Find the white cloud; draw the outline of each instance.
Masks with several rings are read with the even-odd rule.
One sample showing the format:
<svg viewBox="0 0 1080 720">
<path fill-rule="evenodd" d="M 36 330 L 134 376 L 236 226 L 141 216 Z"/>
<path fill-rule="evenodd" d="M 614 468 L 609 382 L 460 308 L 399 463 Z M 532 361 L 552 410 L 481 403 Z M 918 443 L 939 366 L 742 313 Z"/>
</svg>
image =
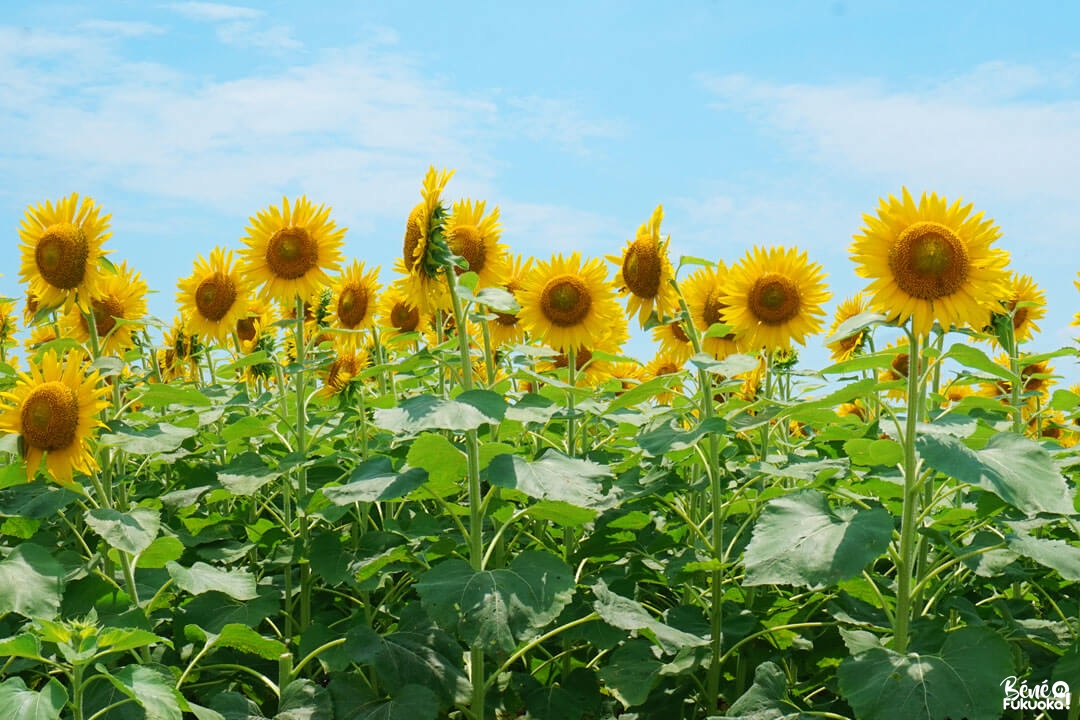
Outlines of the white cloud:
<svg viewBox="0 0 1080 720">
<path fill-rule="evenodd" d="M 245 21 L 220 24 L 215 31 L 219 40 L 225 44 L 246 48 L 250 47 L 268 51 L 276 55 L 288 50 L 297 50 L 303 48 L 303 43 L 294 37 L 290 28 L 283 25 L 277 25 L 264 29 L 260 29 L 253 23 Z"/>
<path fill-rule="evenodd" d="M 167 7 L 177 13 L 189 19 L 200 21 L 216 22 L 257 19 L 264 14 L 260 11 L 250 7 L 206 2 L 193 2 L 186 2 L 170 3 Z"/>
<path fill-rule="evenodd" d="M 82 22 L 78 25 L 79 29 L 108 36 L 131 37 L 138 37 L 148 35 L 159 35 L 165 32 L 164 28 L 151 23 L 139 21 L 121 21 L 96 19 Z"/>
<path fill-rule="evenodd" d="M 597 140 L 618 138 L 626 132 L 619 123 L 589 119 L 571 104 L 563 100 L 534 96 L 510 98 L 506 103 L 513 112 L 515 128 L 531 140 L 551 140 L 566 150 L 580 154 L 588 154 L 591 144 Z"/>
</svg>

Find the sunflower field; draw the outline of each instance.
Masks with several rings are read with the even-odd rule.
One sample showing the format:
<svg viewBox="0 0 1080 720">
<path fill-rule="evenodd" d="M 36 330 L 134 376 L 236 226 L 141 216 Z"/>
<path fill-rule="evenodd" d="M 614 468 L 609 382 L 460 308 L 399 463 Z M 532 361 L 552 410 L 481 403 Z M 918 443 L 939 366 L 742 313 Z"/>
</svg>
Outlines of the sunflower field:
<svg viewBox="0 0 1080 720">
<path fill-rule="evenodd" d="M 970 206 L 932 194 L 889 196 L 854 230 L 850 259 L 866 290 L 842 302 L 827 330 L 825 269 L 796 247 L 754 247 L 741 258 L 671 258 L 658 206 L 617 255 L 521 258 L 503 243 L 498 209 L 478 200 L 444 200 L 453 172 L 430 169 L 407 221 L 395 277 L 343 256 L 344 234 L 327 208 L 300 197 L 256 212 L 236 248 L 216 248 L 175 285 L 178 316 L 169 326 L 147 316 L 147 286 L 135 268 L 109 258 L 110 218 L 93 200 L 75 195 L 29 207 L 19 230 L 25 298 L 0 299 L 0 720 L 309 720 L 819 718 L 889 719 L 1080 718 L 1080 513 L 1076 500 L 1080 388 L 1055 387 L 1055 364 L 1074 363 L 1075 347 L 1037 355 L 1026 350 L 1045 312 L 1045 295 L 1032 278 L 1012 273 L 997 225 Z M 825 341 L 834 363 L 818 370 L 801 366 L 795 346 Z M 632 324 L 656 340 L 655 358 L 625 357 Z"/>
</svg>

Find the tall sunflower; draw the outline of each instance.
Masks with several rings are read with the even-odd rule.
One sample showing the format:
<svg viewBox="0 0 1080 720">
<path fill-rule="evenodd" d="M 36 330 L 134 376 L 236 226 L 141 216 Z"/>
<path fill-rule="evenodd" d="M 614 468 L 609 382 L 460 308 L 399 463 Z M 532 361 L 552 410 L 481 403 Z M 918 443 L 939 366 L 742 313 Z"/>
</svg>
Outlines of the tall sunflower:
<svg viewBox="0 0 1080 720">
<path fill-rule="evenodd" d="M 831 358 L 836 362 L 844 362 L 863 350 L 869 335 L 865 329 L 854 334 L 827 344 L 831 354 Z M 858 292 L 853 296 L 841 302 L 835 312 L 834 321 L 829 330 L 829 336 L 834 335 L 839 327 L 848 320 L 869 310 L 869 303 L 862 293 Z"/>
<path fill-rule="evenodd" d="M 405 286 L 410 304 L 424 311 L 443 304 L 445 293 L 442 287 L 441 274 L 443 269 L 438 256 L 439 244 L 443 242 L 446 211 L 441 201 L 441 194 L 455 171 L 449 170 L 436 171 L 432 165 L 425 176 L 421 191 L 422 200 L 411 210 L 407 220 L 404 236 L 402 257 L 394 269 L 406 275 L 408 280 Z"/>
<path fill-rule="evenodd" d="M 858 275 L 873 279 L 868 287 L 872 306 L 900 324 L 912 317 L 914 333 L 926 336 L 936 320 L 946 330 L 952 326 L 970 325 L 979 329 L 988 314 L 1008 292 L 1007 253 L 991 246 L 1001 235 L 993 220 L 983 220 L 982 212 L 972 215 L 972 205 L 961 206 L 959 199 L 950 206 L 944 197 L 923 194 L 917 206 L 905 187 L 900 200 L 892 196 L 880 201 L 876 217 L 864 215 L 865 226 L 849 248 Z"/>
<path fill-rule="evenodd" d="M 334 359 L 322 373 L 324 384 L 320 391 L 321 396 L 329 398 L 345 392 L 353 381 L 369 364 L 369 359 L 365 350 L 357 348 L 352 342 L 342 342 L 339 338 L 334 344 Z"/>
<path fill-rule="evenodd" d="M 342 258 L 341 250 L 346 229 L 340 228 L 329 218 L 330 208 L 324 205 L 315 206 L 303 195 L 291 205 L 287 198 L 283 198 L 281 208 L 272 205 L 253 216 L 243 241 L 247 247 L 241 251 L 243 258 L 242 273 L 250 277 L 253 282 L 262 286 L 262 293 L 287 305 L 294 303 L 297 296 L 307 301 L 329 282 L 328 271 L 338 271 Z"/>
<path fill-rule="evenodd" d="M 523 281 L 519 300 L 521 307 L 518 317 L 533 337 L 554 348 L 567 348 L 593 345 L 608 333 L 621 314 L 611 286 L 607 280 L 605 267 L 600 259 L 591 259 L 582 264 L 580 252 L 574 251 L 568 259 L 561 254 L 553 256 L 550 262 L 540 261 Z"/>
<path fill-rule="evenodd" d="M 335 326 L 342 329 L 355 330 L 372 328 L 374 322 L 377 294 L 381 286 L 378 282 L 378 267 L 366 271 L 364 263 L 354 260 L 334 282 L 332 286 Z"/>
<path fill-rule="evenodd" d="M 792 340 L 804 345 L 806 336 L 820 331 L 824 314 L 821 305 L 831 297 L 824 282 L 824 274 L 819 263 L 809 263 L 806 253 L 794 248 L 772 247 L 767 251 L 755 246 L 732 268 L 724 284 L 726 291 L 721 301 L 729 306 L 722 313 L 723 320 L 733 327 L 748 348 L 764 348 L 769 352 L 779 349 L 790 349 Z"/>
<path fill-rule="evenodd" d="M 488 327 L 493 348 L 497 350 L 505 345 L 522 341 L 525 335 L 523 326 L 519 321 L 519 313 L 495 312 L 494 319 L 488 321 Z M 505 282 L 503 288 L 512 294 L 520 305 L 520 294 L 525 276 L 531 271 L 533 258 L 523 259 L 521 255 L 516 255 L 507 262 L 507 270 Z"/>
<path fill-rule="evenodd" d="M 680 290 L 685 300 L 695 327 L 702 336 L 701 341 L 702 351 L 720 359 L 742 351 L 741 338 L 737 338 L 734 330 L 722 336 L 705 337 L 705 333 L 714 325 L 726 324 L 723 315 L 728 305 L 723 301 L 724 291 L 722 280 L 729 273 L 724 261 L 719 260 L 715 267 L 705 267 L 699 268 L 680 283 Z M 677 330 L 690 342 L 686 329 L 679 325 Z M 675 329 L 670 329 L 673 336 L 678 339 Z M 693 353 L 691 344 L 689 352 Z"/>
<path fill-rule="evenodd" d="M 180 311 L 187 319 L 187 331 L 196 335 L 206 343 L 224 343 L 237 328 L 237 324 L 246 314 L 251 288 L 248 280 L 233 263 L 233 252 L 216 246 L 211 252 L 208 262 L 200 253 L 195 261 L 192 275 L 179 281 L 177 285 L 179 291 L 176 296 Z"/>
<path fill-rule="evenodd" d="M 1008 293 L 993 312 L 987 330 L 992 333 L 994 332 L 993 316 L 1011 316 L 1014 340 L 1018 343 L 1030 340 L 1034 332 L 1041 331 L 1036 322 L 1046 315 L 1046 295 L 1030 276 L 1013 272 L 1008 279 Z"/>
<path fill-rule="evenodd" d="M 95 416 L 109 404 L 105 398 L 109 388 L 101 382 L 97 371 L 87 374 L 86 364 L 77 360 L 78 355 L 71 354 L 63 362 L 53 350 L 45 353 L 39 364 L 31 360 L 29 372 L 19 374 L 17 383 L 11 391 L 0 393 L 0 431 L 20 435 L 28 482 L 32 481 L 44 456 L 48 473 L 60 484 L 71 485 L 75 470 L 88 474 L 98 468 L 89 445 L 95 427 L 102 426 Z"/>
<path fill-rule="evenodd" d="M 608 256 L 608 260 L 621 266 L 613 282 L 620 294 L 627 294 L 627 313 L 631 315 L 637 314 L 640 325 L 644 327 L 650 315 L 654 310 L 661 321 L 672 315 L 678 304 L 678 296 L 672 283 L 674 271 L 668 256 L 670 237 L 660 238 L 660 226 L 663 216 L 662 205 L 658 205 L 648 220 L 640 226 L 633 241 L 629 241 L 621 256 Z"/>
<path fill-rule="evenodd" d="M 141 326 L 147 310 L 147 285 L 139 273 L 127 267 L 126 261 L 116 267 L 116 273 L 104 272 L 97 285 L 97 292 L 88 300 L 102 354 L 109 355 L 119 355 L 134 346 L 134 334 Z M 84 343 L 92 340 L 87 315 L 76 305 L 71 305 L 65 315 L 64 324 L 70 336 Z"/>
<path fill-rule="evenodd" d="M 73 299 L 77 291 L 84 299 L 95 295 L 101 274 L 98 261 L 105 253 L 102 249 L 103 244 L 111 235 L 109 228 L 110 215 L 100 215 L 100 209 L 89 196 L 80 205 L 78 193 L 73 193 L 66 198 L 57 201 L 55 207 L 51 201 L 28 208 L 19 230 L 22 258 L 19 274 L 22 281 L 27 283 L 39 307 L 53 308 Z"/>
<path fill-rule="evenodd" d="M 507 247 L 499 242 L 501 235 L 501 226 L 499 222 L 499 207 L 495 208 L 484 218 L 485 201 L 462 200 L 453 204 L 451 214 L 445 223 L 444 232 L 448 247 L 454 254 L 465 258 L 469 266 L 467 271 L 476 273 L 478 277 L 478 287 L 496 287 L 505 284 L 507 272 Z M 456 267 L 457 274 L 463 274 L 467 270 Z"/>
<path fill-rule="evenodd" d="M 620 314 L 615 320 L 592 344 L 579 346 L 574 349 L 575 371 L 575 384 L 579 387 L 597 387 L 611 378 L 615 363 L 602 357 L 599 353 L 616 356 L 621 355 L 623 345 L 630 337 L 626 319 Z M 549 359 L 539 361 L 536 365 L 536 370 L 542 374 L 569 367 L 569 354 L 565 348 L 558 348 L 559 353 Z"/>
</svg>

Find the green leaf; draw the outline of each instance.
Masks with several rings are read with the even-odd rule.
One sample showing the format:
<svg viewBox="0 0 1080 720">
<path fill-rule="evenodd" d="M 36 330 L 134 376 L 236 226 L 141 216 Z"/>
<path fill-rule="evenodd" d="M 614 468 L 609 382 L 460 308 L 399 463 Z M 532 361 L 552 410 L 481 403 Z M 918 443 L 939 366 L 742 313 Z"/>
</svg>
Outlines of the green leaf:
<svg viewBox="0 0 1080 720">
<path fill-rule="evenodd" d="M 681 382 L 681 377 L 673 375 L 662 375 L 648 380 L 622 393 L 608 404 L 603 414 L 608 414 L 620 409 L 651 400 L 655 396 L 660 393 L 669 391 L 672 385 Z"/>
<path fill-rule="evenodd" d="M 628 708 L 644 703 L 657 683 L 663 663 L 656 657 L 655 651 L 648 641 L 638 639 L 629 641 L 617 649 L 612 655 L 609 662 L 599 670 L 599 677 L 618 701 Z"/>
<path fill-rule="evenodd" d="M 219 481 L 231 494 L 239 496 L 249 496 L 255 494 L 261 487 L 274 480 L 281 475 L 280 471 L 270 469 L 258 454 L 253 452 L 247 452 L 235 457 L 225 466 L 218 470 L 217 475 Z"/>
<path fill-rule="evenodd" d="M 685 647 L 697 647 L 707 645 L 709 639 L 678 630 L 654 619 L 642 605 L 636 601 L 611 592 L 602 580 L 591 586 L 595 597 L 594 608 L 604 621 L 611 626 L 628 631 L 644 631 L 656 641 L 666 653 L 672 654 Z"/>
<path fill-rule="evenodd" d="M 0 656 L 7 657 L 18 657 L 36 659 L 41 659 L 41 645 L 39 639 L 31 634 L 25 633 L 20 635 L 0 640 Z"/>
<path fill-rule="evenodd" d="M 557 501 L 540 501 L 529 508 L 529 516 L 539 520 L 552 522 L 560 526 L 580 527 L 594 519 L 598 511 L 585 508 L 580 508 L 565 502 Z"/>
<path fill-rule="evenodd" d="M 135 628 L 116 628 L 110 627 L 102 630 L 98 637 L 98 648 L 107 649 L 113 652 L 122 652 L 159 643 L 170 644 L 169 642 L 149 631 Z"/>
<path fill-rule="evenodd" d="M 330 695 L 325 689 L 306 679 L 299 679 L 291 682 L 282 689 L 278 712 L 273 720 L 334 720 L 333 706 Z"/>
<path fill-rule="evenodd" d="M 727 709 L 726 714 L 715 720 L 723 720 L 741 718 L 751 720 L 792 720 L 805 717 L 791 701 L 788 694 L 786 674 L 773 662 L 764 662 L 755 669 L 754 684 Z"/>
<path fill-rule="evenodd" d="M 166 422 L 160 422 L 139 431 L 126 426 L 119 428 L 115 432 L 102 434 L 99 439 L 102 446 L 116 447 L 135 455 L 148 455 L 172 452 L 179 448 L 183 441 L 197 434 L 198 428 L 179 427 Z"/>
<path fill-rule="evenodd" d="M 11 677 L 0 684 L 0 720 L 58 720 L 68 700 L 68 695 L 62 684 L 51 677 L 40 692 L 28 689 L 21 677 Z"/>
<path fill-rule="evenodd" d="M 1073 510 L 1073 494 L 1047 451 L 1035 442 L 1012 433 L 1000 433 L 991 437 L 984 449 L 976 451 L 970 449 L 959 439 L 943 435 L 925 435 L 917 438 L 916 446 L 921 457 L 933 468 L 960 481 L 983 488 L 1028 515 L 1034 515 L 1042 512 L 1054 514 L 1071 514 Z"/>
<path fill-rule="evenodd" d="M 848 318 L 840 324 L 833 333 L 826 338 L 825 342 L 830 345 L 853 336 L 871 327 L 888 321 L 888 316 L 874 311 L 865 311 Z"/>
<path fill-rule="evenodd" d="M 176 585 L 181 589 L 195 595 L 211 591 L 221 592 L 237 600 L 251 600 L 257 597 L 255 577 L 244 570 L 224 571 L 198 561 L 189 569 L 171 561 L 166 563 L 166 568 Z"/>
<path fill-rule="evenodd" d="M 669 422 L 659 427 L 639 434 L 637 441 L 640 447 L 651 456 L 657 457 L 672 451 L 682 450 L 694 446 L 701 437 L 711 432 L 723 433 L 727 431 L 727 424 L 723 418 L 713 417 L 705 420 L 690 430 L 682 430 L 677 428 L 674 421 Z"/>
<path fill-rule="evenodd" d="M 427 472 L 420 468 L 412 468 L 403 473 L 393 471 L 390 459 L 382 455 L 363 462 L 356 466 L 349 478 L 349 482 L 342 486 L 322 488 L 320 492 L 335 505 L 343 506 L 358 502 L 369 502 L 402 498 L 425 482 L 428 476 Z"/>
<path fill-rule="evenodd" d="M 219 633 L 212 633 L 196 625 L 186 625 L 184 629 L 186 635 L 190 638 L 204 643 L 207 648 L 226 647 L 276 662 L 282 654 L 288 653 L 286 646 L 279 641 L 263 637 L 249 626 L 238 623 L 229 623 L 224 626 Z"/>
<path fill-rule="evenodd" d="M 856 717 L 878 720 L 944 720 L 948 718 L 966 718 L 970 720 L 995 720 L 1001 716 L 1003 693 L 999 683 L 1014 672 L 1009 646 L 1001 637 L 987 627 L 965 627 L 948 634 L 939 652 L 933 653 L 910 652 L 902 655 L 886 648 L 875 648 L 846 659 L 840 665 L 837 674 L 841 692 L 854 711 Z"/>
<path fill-rule="evenodd" d="M 1004 380 L 1010 380 L 1012 376 L 1008 368 L 997 364 L 983 352 L 974 346 L 961 343 L 956 343 L 941 359 L 952 358 L 964 366 Z"/>
<path fill-rule="evenodd" d="M 391 699 L 367 704 L 363 706 L 350 716 L 350 720 L 434 720 L 438 715 L 438 703 L 435 694 L 429 689 L 420 685 L 407 685 L 396 689 L 396 693 Z"/>
<path fill-rule="evenodd" d="M 212 711 L 218 713 L 226 720 L 266 720 L 257 705 L 249 699 L 237 692 L 227 691 L 214 695 L 211 704 Z"/>
<path fill-rule="evenodd" d="M 513 294 L 502 288 L 492 287 L 482 289 L 475 295 L 475 300 L 479 303 L 486 306 L 491 309 L 503 313 L 516 313 L 521 309 Z"/>
<path fill-rule="evenodd" d="M 145 549 L 139 554 L 136 564 L 137 568 L 164 568 L 167 562 L 177 560 L 181 557 L 184 551 L 183 543 L 178 538 L 171 536 L 163 536 L 157 538 Z"/>
<path fill-rule="evenodd" d="M 16 546 L 6 558 L 0 562 L 0 613 L 15 612 L 27 617 L 52 618 L 58 613 L 64 586 L 65 570 L 45 548 L 33 543 L 23 542 Z"/>
<path fill-rule="evenodd" d="M 508 408 L 505 415 L 505 419 L 525 423 L 546 423 L 558 412 L 559 408 L 554 402 L 540 395 L 529 393 L 524 395 L 512 406 Z"/>
<path fill-rule="evenodd" d="M 887 548 L 893 532 L 893 517 L 883 508 L 863 510 L 852 507 L 830 508 L 827 498 L 817 490 L 800 490 L 771 501 L 766 505 L 755 526 L 751 540 L 745 551 L 746 585 L 780 584 L 822 588 L 860 574 L 866 565 L 882 554 Z"/>
<path fill-rule="evenodd" d="M 887 439 L 879 439 L 857 438 L 844 443 L 844 451 L 853 464 L 870 467 L 879 466 L 893 467 L 903 461 L 903 447 L 895 441 Z"/>
<path fill-rule="evenodd" d="M 1009 549 L 1042 565 L 1056 571 L 1064 579 L 1070 582 L 1080 582 L 1080 547 L 1073 546 L 1063 540 L 1038 538 L 1020 530 L 1017 526 L 1012 525 L 1017 534 L 1006 536 Z"/>
<path fill-rule="evenodd" d="M 210 399 L 201 392 L 193 388 L 180 387 L 175 385 L 158 383 L 146 385 L 146 391 L 137 399 L 146 407 L 162 408 L 173 404 L 187 407 L 212 405 Z"/>
<path fill-rule="evenodd" d="M 157 535 L 160 525 L 160 517 L 158 511 L 147 508 L 135 508 L 125 513 L 109 508 L 93 508 L 86 512 L 84 518 L 86 523 L 112 547 L 132 555 L 137 555 L 149 547 Z"/>
<path fill-rule="evenodd" d="M 500 487 L 515 489 L 535 499 L 561 501 L 578 507 L 596 510 L 606 510 L 618 504 L 618 495 L 615 489 L 604 490 L 601 479 L 610 476 L 609 470 L 605 467 L 592 462 L 568 457 L 554 450 L 549 450 L 538 460 L 530 462 L 518 456 L 502 455 L 495 457 L 488 466 L 487 473 L 490 484 Z"/>
<path fill-rule="evenodd" d="M 420 576 L 416 588 L 429 615 L 442 627 L 455 628 L 460 638 L 468 645 L 480 645 L 490 652 L 511 653 L 520 641 L 529 637 L 555 619 L 570 601 L 574 591 L 573 572 L 558 557 L 542 551 L 525 551 L 513 560 L 509 567 L 490 571 L 474 571 L 465 561 L 453 559 L 442 562 Z"/>
<path fill-rule="evenodd" d="M 171 676 L 166 669 L 156 665 L 130 664 L 114 673 L 108 672 L 102 664 L 95 664 L 96 669 L 107 677 L 117 689 L 132 699 L 145 710 L 147 720 L 182 720 L 182 712 L 179 705 L 177 692 L 173 686 Z"/>
<path fill-rule="evenodd" d="M 432 433 L 425 433 L 414 439 L 405 460 L 410 466 L 423 469 L 427 474 L 426 480 L 430 485 L 429 489 L 435 494 L 441 497 L 457 493 L 464 484 L 467 473 L 467 456 L 451 443 L 444 435 Z"/>
<path fill-rule="evenodd" d="M 395 434 L 408 435 L 415 435 L 426 430 L 444 430 L 463 431 L 477 429 L 485 424 L 496 422 L 499 418 L 489 416 L 471 404 L 439 398 L 429 395 L 419 395 L 401 401 L 397 407 L 388 409 L 378 409 L 374 410 L 375 422 L 379 427 Z"/>
<path fill-rule="evenodd" d="M 725 378 L 732 378 L 738 375 L 756 370 L 759 366 L 761 360 L 750 355 L 738 354 L 729 355 L 722 360 L 717 360 L 708 354 L 700 353 L 690 358 L 690 362 L 697 367 L 715 375 L 719 375 Z"/>
</svg>

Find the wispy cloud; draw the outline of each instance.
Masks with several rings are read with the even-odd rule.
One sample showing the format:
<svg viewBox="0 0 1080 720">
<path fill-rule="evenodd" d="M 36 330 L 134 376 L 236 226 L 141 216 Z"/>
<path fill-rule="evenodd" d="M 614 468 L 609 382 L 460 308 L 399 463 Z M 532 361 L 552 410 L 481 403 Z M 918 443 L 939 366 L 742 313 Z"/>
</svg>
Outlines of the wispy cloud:
<svg viewBox="0 0 1080 720">
<path fill-rule="evenodd" d="M 218 22 L 256 19 L 263 16 L 262 11 L 250 7 L 216 3 L 191 1 L 187 2 L 170 3 L 167 7 L 177 13 L 189 19 L 210 22 Z"/>
<path fill-rule="evenodd" d="M 148 35 L 159 35 L 165 32 L 164 28 L 149 22 L 135 21 L 123 21 L 97 19 L 80 22 L 77 28 L 89 32 L 122 37 L 136 37 Z"/>
<path fill-rule="evenodd" d="M 303 48 L 303 43 L 294 37 L 291 28 L 283 25 L 276 25 L 262 29 L 249 21 L 223 23 L 217 27 L 216 34 L 219 40 L 226 44 L 244 48 L 254 48 L 267 51 L 273 54 L 277 54 L 289 50 L 297 50 Z"/>
<path fill-rule="evenodd" d="M 565 100 L 535 96 L 509 98 L 507 105 L 516 128 L 529 139 L 536 141 L 553 141 L 564 149 L 580 154 L 587 154 L 597 140 L 620 138 L 625 132 L 621 123 L 591 119 L 585 116 L 573 105 Z"/>
</svg>

